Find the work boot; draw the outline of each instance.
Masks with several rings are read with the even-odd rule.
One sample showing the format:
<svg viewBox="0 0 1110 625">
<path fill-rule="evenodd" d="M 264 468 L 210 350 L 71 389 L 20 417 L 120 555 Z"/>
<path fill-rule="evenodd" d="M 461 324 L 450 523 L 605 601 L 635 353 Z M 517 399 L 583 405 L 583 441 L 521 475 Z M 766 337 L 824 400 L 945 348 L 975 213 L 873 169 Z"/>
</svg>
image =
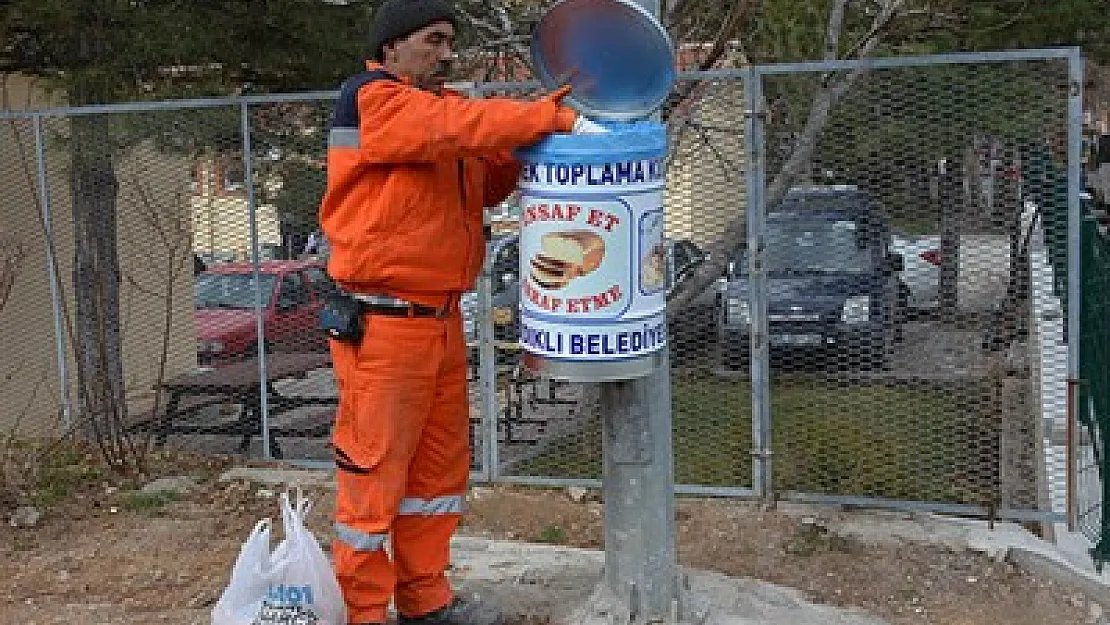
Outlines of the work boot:
<svg viewBox="0 0 1110 625">
<path fill-rule="evenodd" d="M 502 613 L 495 607 L 475 599 L 466 599 L 456 596 L 448 605 L 440 609 L 418 617 L 400 617 L 399 625 L 505 625 L 505 619 Z"/>
</svg>

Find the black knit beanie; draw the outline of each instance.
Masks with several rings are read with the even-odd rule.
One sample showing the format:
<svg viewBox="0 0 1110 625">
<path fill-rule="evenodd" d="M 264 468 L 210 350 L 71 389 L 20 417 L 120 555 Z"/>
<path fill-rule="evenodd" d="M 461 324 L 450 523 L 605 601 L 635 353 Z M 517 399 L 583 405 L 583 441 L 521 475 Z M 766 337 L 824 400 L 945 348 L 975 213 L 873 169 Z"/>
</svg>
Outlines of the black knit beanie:
<svg viewBox="0 0 1110 625">
<path fill-rule="evenodd" d="M 416 31 L 437 22 L 448 22 L 457 27 L 457 19 L 453 8 L 442 0 L 385 0 L 376 11 L 370 39 L 370 53 L 373 60 L 382 61 L 384 54 L 383 47 L 390 42 L 404 38 Z"/>
</svg>

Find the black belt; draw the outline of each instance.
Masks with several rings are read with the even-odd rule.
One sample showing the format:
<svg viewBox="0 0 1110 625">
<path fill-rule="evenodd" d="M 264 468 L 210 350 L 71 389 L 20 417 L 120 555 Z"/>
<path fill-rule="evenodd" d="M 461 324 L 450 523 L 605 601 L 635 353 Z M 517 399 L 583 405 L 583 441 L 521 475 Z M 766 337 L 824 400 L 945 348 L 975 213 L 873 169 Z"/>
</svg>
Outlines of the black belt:
<svg viewBox="0 0 1110 625">
<path fill-rule="evenodd" d="M 439 318 L 447 317 L 451 313 L 457 302 L 457 297 L 451 296 L 443 307 L 435 307 L 409 302 L 398 298 L 378 296 L 366 296 L 356 295 L 355 298 L 360 302 L 363 313 L 386 316 L 401 317 Z"/>
</svg>

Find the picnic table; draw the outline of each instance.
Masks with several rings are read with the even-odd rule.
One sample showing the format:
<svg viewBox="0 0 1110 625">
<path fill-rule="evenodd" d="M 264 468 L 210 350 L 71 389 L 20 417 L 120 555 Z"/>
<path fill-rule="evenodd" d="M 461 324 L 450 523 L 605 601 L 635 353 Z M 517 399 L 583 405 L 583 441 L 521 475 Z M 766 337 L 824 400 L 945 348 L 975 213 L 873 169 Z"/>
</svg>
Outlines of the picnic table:
<svg viewBox="0 0 1110 625">
<path fill-rule="evenodd" d="M 542 411 L 542 406 L 576 406 L 577 400 L 558 396 L 558 391 L 566 387 L 567 383 L 557 380 L 545 380 L 528 372 L 520 361 L 524 349 L 516 342 L 495 341 L 495 359 L 494 374 L 498 380 L 497 387 L 502 380 L 505 384 L 504 403 L 498 407 L 497 426 L 500 440 L 506 444 L 521 443 L 535 446 L 539 441 L 538 437 L 546 432 L 551 416 Z M 473 342 L 469 347 L 472 351 L 470 381 L 479 380 L 479 365 L 477 356 L 478 344 Z M 471 435 L 472 445 L 476 438 L 475 428 L 481 424 L 482 416 L 471 415 Z M 535 436 L 523 437 L 517 435 L 518 428 L 531 426 Z"/>
<path fill-rule="evenodd" d="M 240 451 L 246 451 L 252 437 L 262 433 L 262 385 L 258 358 L 253 358 L 218 367 L 178 375 L 158 385 L 167 396 L 165 409 L 147 424 L 156 431 L 156 444 L 162 447 L 171 433 L 196 434 L 241 435 Z M 275 382 L 292 378 L 302 378 L 310 371 L 332 366 L 327 353 L 293 353 L 275 352 L 266 356 L 266 383 L 267 411 L 270 418 L 293 409 L 311 405 L 338 406 L 338 396 L 293 396 L 281 393 L 275 386 Z M 269 427 L 271 455 L 275 458 L 282 457 L 277 438 L 298 436 L 319 437 L 329 434 L 333 419 L 310 428 Z M 235 423 L 181 423 L 184 418 L 196 415 L 203 408 L 215 405 L 238 405 L 242 408 Z"/>
</svg>

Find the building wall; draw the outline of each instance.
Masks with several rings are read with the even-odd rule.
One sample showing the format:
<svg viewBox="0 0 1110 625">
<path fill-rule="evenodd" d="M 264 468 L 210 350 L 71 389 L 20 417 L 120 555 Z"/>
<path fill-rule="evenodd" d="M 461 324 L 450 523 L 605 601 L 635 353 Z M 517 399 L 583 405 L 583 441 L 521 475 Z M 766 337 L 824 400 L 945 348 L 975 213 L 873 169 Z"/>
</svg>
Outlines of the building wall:
<svg viewBox="0 0 1110 625">
<path fill-rule="evenodd" d="M 250 228 L 251 215 L 248 197 L 239 184 L 229 184 L 229 180 L 240 180 L 236 175 L 227 176 L 230 167 L 241 169 L 234 158 L 205 157 L 196 160 L 192 172 L 190 206 L 194 236 L 192 249 L 207 262 L 247 261 L 252 259 Z M 256 208 L 257 232 L 259 244 L 262 249 L 273 246 L 280 246 L 282 241 L 280 223 L 275 206 L 262 204 Z"/>
<path fill-rule="evenodd" d="M 0 418 L 0 431 L 5 435 L 19 422 L 24 428 L 51 427 L 56 423 L 60 405 L 49 285 L 46 268 L 46 256 L 35 184 L 35 158 L 33 128 L 29 121 L 0 120 L 0 205 L 0 263 L 5 267 L 6 283 L 10 280 L 10 289 L 0 314 Z M 43 94 L 29 89 L 29 82 L 20 76 L 0 80 L 0 101 L 6 106 L 20 109 L 47 104 Z M 20 261 L 8 265 L 16 255 Z"/>
<path fill-rule="evenodd" d="M 743 131 L 744 88 L 739 80 L 700 83 L 687 101 L 672 117 L 670 144 L 671 158 L 669 166 L 665 200 L 667 236 L 676 239 L 687 238 L 704 247 L 723 238 L 728 224 L 744 218 L 746 207 L 746 150 Z"/>
<path fill-rule="evenodd" d="M 120 313 L 125 382 L 129 397 L 142 407 L 157 379 L 196 367 L 192 295 L 192 270 L 189 169 L 184 160 L 160 153 L 148 142 L 130 147 L 116 162 L 118 247 L 121 274 Z M 0 312 L 0 400 L 0 433 L 16 429 L 25 435 L 48 434 L 61 431 L 61 406 L 53 311 L 39 191 L 33 126 L 30 120 L 0 120 L 0 238 L 25 252 L 5 307 Z M 74 247 L 74 232 L 66 139 L 70 120 L 49 116 L 44 122 L 46 175 L 55 255 L 66 327 L 72 325 L 75 308 L 72 278 Z M 0 101 L 10 110 L 27 110 L 60 105 L 28 78 L 9 75 L 0 81 L 5 97 Z M 75 371 L 72 345 L 65 345 L 71 380 Z"/>
</svg>

